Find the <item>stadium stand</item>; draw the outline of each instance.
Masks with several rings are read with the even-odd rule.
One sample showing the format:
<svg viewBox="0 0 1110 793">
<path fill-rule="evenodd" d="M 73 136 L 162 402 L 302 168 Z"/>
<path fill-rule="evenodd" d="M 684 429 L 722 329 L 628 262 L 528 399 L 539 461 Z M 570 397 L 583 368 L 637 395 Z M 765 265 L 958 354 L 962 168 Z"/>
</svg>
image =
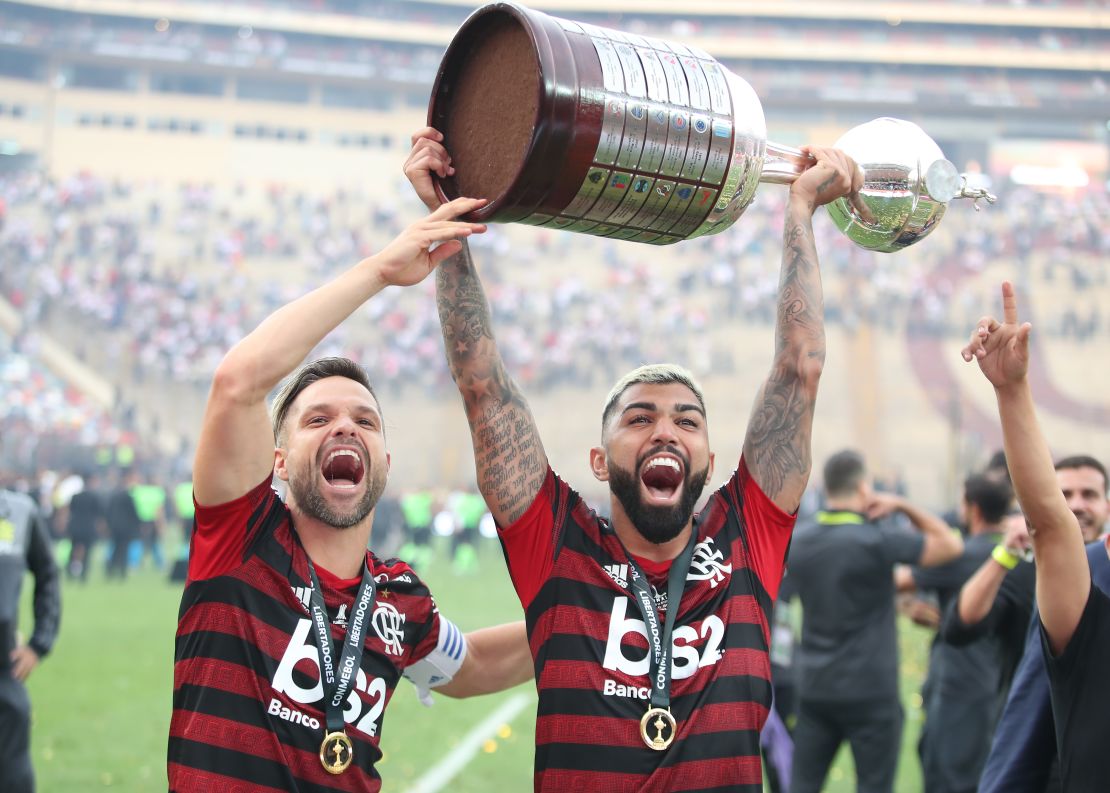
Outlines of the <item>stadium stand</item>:
<svg viewBox="0 0 1110 793">
<path fill-rule="evenodd" d="M 475 6 L 456 2 L 175 3 L 172 20 L 128 0 L 81 7 L 46 0 L 0 5 L 0 153 L 0 294 L 24 323 L 71 352 L 76 364 L 54 363 L 70 381 L 79 363 L 101 376 L 112 414 L 173 455 L 188 447 L 208 380 L 223 351 L 272 308 L 376 249 L 419 211 L 398 171 L 411 130 L 422 122 L 430 83 L 449 34 Z M 1084 442 L 1084 424 L 1105 419 L 1107 383 L 1084 369 L 1085 355 L 1110 334 L 1102 261 L 1110 249 L 1104 187 L 1108 33 L 1105 8 L 1085 2 L 1023 3 L 1041 25 L 1014 22 L 998 0 L 979 4 L 901 2 L 897 18 L 876 17 L 871 3 L 759 5 L 692 3 L 680 20 L 656 3 L 537 3 L 555 14 L 701 45 L 751 81 L 763 101 L 774 140 L 828 142 L 847 126 L 883 113 L 912 118 L 930 130 L 961 168 L 977 160 L 1004 200 L 983 214 L 955 205 L 930 241 L 890 258 L 857 251 L 821 221 L 831 351 L 815 455 L 855 437 L 878 465 L 896 466 L 926 500 L 949 494 L 955 473 L 994 443 L 989 404 L 971 390 L 948 351 L 992 300 L 1002 274 L 1029 285 L 1041 342 L 1058 351 L 1043 378 L 1057 396 L 1046 401 L 1062 443 Z M 683 360 L 706 379 L 712 403 L 743 408 L 722 411 L 722 447 L 743 427 L 747 403 L 769 357 L 783 195 L 768 186 L 736 227 L 723 235 L 662 250 L 514 227 L 499 228 L 475 243 L 510 365 L 546 423 L 567 428 L 552 456 L 565 469 L 585 462 L 568 456 L 593 441 L 597 398 L 622 370 L 651 358 Z M 430 284 L 377 300 L 325 345 L 361 360 L 383 384 L 387 415 L 411 432 L 412 454 L 394 454 L 412 481 L 468 481 L 464 428 L 447 386 Z M 1011 160 L 998 143 L 1052 141 L 1079 155 L 1096 181 L 1084 188 L 1029 188 L 1009 181 Z M 935 450 L 944 443 L 949 460 L 938 473 Z"/>
</svg>

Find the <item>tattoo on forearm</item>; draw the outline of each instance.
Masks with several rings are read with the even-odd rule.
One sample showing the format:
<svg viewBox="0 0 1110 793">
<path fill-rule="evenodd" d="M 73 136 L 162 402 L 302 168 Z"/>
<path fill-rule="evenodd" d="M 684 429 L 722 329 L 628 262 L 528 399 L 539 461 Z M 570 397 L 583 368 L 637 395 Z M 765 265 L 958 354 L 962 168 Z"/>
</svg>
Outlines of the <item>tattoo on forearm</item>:
<svg viewBox="0 0 1110 793">
<path fill-rule="evenodd" d="M 449 368 L 462 396 L 474 443 L 479 488 L 500 519 L 511 522 L 523 514 L 541 485 L 546 472 L 546 461 L 533 418 L 523 396 L 507 372 L 493 336 L 490 310 L 482 287 L 465 248 L 461 253 L 441 264 L 437 270 L 437 302 Z"/>
<path fill-rule="evenodd" d="M 792 483 L 805 482 L 811 466 L 810 438 L 815 397 L 815 383 L 806 381 L 806 369 L 819 370 L 825 358 L 825 340 L 820 276 L 811 225 L 789 216 L 784 238 L 783 266 L 779 292 L 775 358 L 771 373 L 763 389 L 749 427 L 746 452 L 754 471 L 758 471 L 760 485 L 769 496 L 775 497 Z"/>
</svg>

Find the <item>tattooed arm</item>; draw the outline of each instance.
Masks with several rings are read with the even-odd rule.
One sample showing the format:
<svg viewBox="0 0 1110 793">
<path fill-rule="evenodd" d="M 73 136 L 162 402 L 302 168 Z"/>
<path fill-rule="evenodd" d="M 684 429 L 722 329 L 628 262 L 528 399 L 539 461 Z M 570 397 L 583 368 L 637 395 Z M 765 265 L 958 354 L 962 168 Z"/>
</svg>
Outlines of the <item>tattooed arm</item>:
<svg viewBox="0 0 1110 793">
<path fill-rule="evenodd" d="M 437 270 L 436 285 L 438 307 L 449 367 L 462 396 L 471 431 L 479 487 L 497 524 L 506 527 L 524 514 L 543 484 L 547 471 L 548 463 L 533 416 L 519 389 L 507 373 L 492 332 L 490 309 L 467 248 L 465 244 L 461 252 L 447 259 Z"/>
<path fill-rule="evenodd" d="M 744 443 L 744 456 L 751 473 L 764 492 L 784 511 L 791 513 L 797 510 L 810 473 L 812 422 L 818 384 L 825 357 L 822 287 L 812 227 L 812 216 L 817 207 L 857 190 L 863 179 L 853 160 L 838 150 L 812 147 L 806 150 L 818 160 L 791 185 L 784 231 L 784 246 L 778 296 L 775 354 L 770 374 L 757 394 Z"/>
<path fill-rule="evenodd" d="M 445 260 L 438 268 L 436 278 L 437 302 L 449 368 L 462 396 L 472 435 L 478 484 L 493 517 L 500 526 L 508 526 L 523 515 L 539 491 L 547 474 L 548 463 L 532 413 L 520 391 L 508 374 L 493 335 L 490 308 L 465 242 L 461 251 Z M 432 185 L 431 172 L 444 178 L 453 173 L 450 157 L 442 144 L 443 136 L 433 128 L 425 128 L 412 137 L 413 148 L 403 169 L 424 203 L 433 209 L 440 203 Z"/>
</svg>

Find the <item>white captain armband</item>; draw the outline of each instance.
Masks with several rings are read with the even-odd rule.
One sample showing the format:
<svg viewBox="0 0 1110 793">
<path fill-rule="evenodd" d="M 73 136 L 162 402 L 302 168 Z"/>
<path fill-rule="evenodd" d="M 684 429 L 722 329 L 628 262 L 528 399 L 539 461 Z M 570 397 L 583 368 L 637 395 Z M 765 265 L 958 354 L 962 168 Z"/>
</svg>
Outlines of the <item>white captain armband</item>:
<svg viewBox="0 0 1110 793">
<path fill-rule="evenodd" d="M 433 703 L 430 690 L 450 682 L 461 667 L 467 652 L 467 644 L 464 634 L 448 619 L 439 614 L 439 632 L 437 644 L 429 654 L 405 669 L 403 675 L 416 687 L 418 696 L 422 704 L 430 707 Z"/>
</svg>

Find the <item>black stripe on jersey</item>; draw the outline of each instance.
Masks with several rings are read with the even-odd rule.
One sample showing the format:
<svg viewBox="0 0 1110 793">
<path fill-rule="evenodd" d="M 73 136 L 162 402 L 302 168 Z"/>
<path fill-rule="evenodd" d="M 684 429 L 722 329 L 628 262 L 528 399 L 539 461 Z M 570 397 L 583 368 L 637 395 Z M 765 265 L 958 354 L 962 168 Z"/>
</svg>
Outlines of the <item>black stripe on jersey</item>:
<svg viewBox="0 0 1110 793">
<path fill-rule="evenodd" d="M 192 703 L 189 712 L 225 719 L 239 725 L 258 728 L 272 733 L 272 729 L 263 704 L 254 696 L 226 691 L 222 689 L 211 689 L 201 685 L 185 684 L 178 689 L 179 697 Z M 302 727 L 306 732 L 311 732 L 310 728 Z M 323 718 L 310 713 L 320 721 Z M 319 738 L 323 738 L 322 731 Z"/>
<path fill-rule="evenodd" d="M 265 676 L 272 673 L 279 663 L 279 659 L 270 657 L 253 643 L 244 640 L 240 637 L 218 632 L 200 630 L 178 637 L 179 651 L 175 660 L 202 661 L 206 659 L 243 666 L 254 675 Z M 300 687 L 312 688 L 319 680 L 318 676 L 309 676 L 295 667 L 293 673 L 295 683 Z"/>
<path fill-rule="evenodd" d="M 606 614 L 612 605 L 612 599 L 623 593 L 629 597 L 633 597 L 628 590 L 616 590 L 607 584 L 593 583 L 575 579 L 565 579 L 556 575 L 549 578 L 541 588 L 528 608 L 528 612 L 535 612 L 537 616 L 549 610 L 569 607 L 580 608 Z M 575 602 L 568 602 L 566 593 L 560 591 L 560 586 L 565 581 L 566 585 L 574 590 Z M 579 591 L 585 591 L 586 597 L 579 596 Z M 590 608 L 596 602 L 596 607 Z"/>
<path fill-rule="evenodd" d="M 618 770 L 623 774 L 650 774 L 653 770 L 686 762 L 728 759 L 747 756 L 755 757 L 759 755 L 759 732 L 755 730 L 739 730 L 727 733 L 719 732 L 681 736 L 682 752 L 665 752 L 662 756 L 638 742 L 633 746 L 573 743 L 546 743 L 537 748 L 546 756 L 545 769 L 550 770 L 564 769 L 597 772 Z"/>
<path fill-rule="evenodd" d="M 244 619 L 253 619 L 270 626 L 277 631 L 288 634 L 292 629 L 291 617 L 309 619 L 307 612 L 296 614 L 290 610 L 289 605 L 237 578 L 228 575 L 192 583 L 187 594 L 191 607 L 202 608 L 208 605 L 219 605 L 245 612 Z M 186 599 L 183 595 L 183 607 Z M 178 621 L 184 616 L 184 611 Z"/>
<path fill-rule="evenodd" d="M 749 594 L 755 597 L 757 604 L 768 620 L 768 625 L 770 622 L 770 618 L 774 605 L 774 600 L 767 591 L 762 583 L 759 579 L 754 569 L 750 568 L 745 568 L 742 572 L 746 573 L 750 581 Z"/>
<path fill-rule="evenodd" d="M 254 550 L 255 556 L 266 565 L 286 579 L 290 586 L 297 587 L 311 587 L 311 582 L 301 575 L 294 563 L 293 556 L 278 538 L 278 533 L 271 532 L 257 542 Z M 288 536 L 290 543 L 297 543 L 291 534 L 291 523 Z"/>
<path fill-rule="evenodd" d="M 771 681 L 757 675 L 745 674 L 722 675 L 715 676 L 713 683 L 713 701 L 703 705 L 726 704 L 732 703 L 770 706 L 772 694 Z M 686 696 L 674 698 L 676 705 L 684 701 Z"/>
<path fill-rule="evenodd" d="M 679 696 L 672 694 L 672 709 L 675 714 L 686 714 L 687 719 L 692 709 L 719 706 L 770 705 L 772 691 L 770 682 L 756 675 L 719 675 L 706 687 Z M 552 686 L 544 689 L 537 706 L 537 717 L 569 715 L 587 717 L 604 715 L 621 718 L 632 712 L 638 718 L 648 707 L 647 700 L 629 699 L 627 705 L 621 703 L 617 697 L 602 697 L 599 691 L 592 688 L 567 688 Z M 607 704 L 604 699 L 615 700 Z M 646 687 L 646 676 L 643 680 Z"/>
<path fill-rule="evenodd" d="M 557 560 L 563 547 L 566 534 L 565 530 L 566 516 L 574 513 L 579 506 L 585 506 L 574 492 L 568 489 L 566 490 L 556 487 L 554 495 L 557 501 L 552 530 L 553 534 L 552 541 L 553 554 L 552 558 L 553 562 Z"/>
<path fill-rule="evenodd" d="M 240 789 L 233 780 L 240 780 L 251 785 L 263 785 L 278 789 L 295 790 L 299 793 L 343 793 L 347 788 L 337 788 L 317 784 L 292 776 L 285 764 L 223 747 L 171 736 L 169 740 L 169 756 L 172 762 L 195 769 L 228 777 L 228 790 Z M 178 793 L 190 793 L 183 790 Z"/>
<path fill-rule="evenodd" d="M 179 605 L 178 622 L 182 620 L 189 609 L 193 607 L 201 598 L 202 585 L 206 582 L 204 581 L 189 580 L 183 591 L 181 601 Z"/>
<path fill-rule="evenodd" d="M 259 501 L 248 520 L 246 527 L 247 536 L 244 543 L 242 560 L 246 562 L 255 552 L 259 541 L 268 537 L 272 537 L 283 522 L 290 520 L 288 512 L 276 493 L 271 490 L 267 496 Z"/>
</svg>

